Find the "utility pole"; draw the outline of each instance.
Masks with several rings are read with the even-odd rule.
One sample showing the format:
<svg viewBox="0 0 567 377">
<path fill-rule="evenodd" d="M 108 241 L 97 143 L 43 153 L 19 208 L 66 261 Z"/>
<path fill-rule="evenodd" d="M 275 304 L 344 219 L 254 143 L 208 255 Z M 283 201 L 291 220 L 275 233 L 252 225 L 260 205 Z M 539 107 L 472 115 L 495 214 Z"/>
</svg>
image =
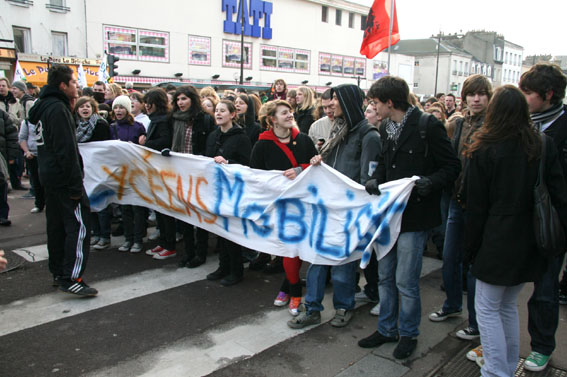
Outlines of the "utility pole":
<svg viewBox="0 0 567 377">
<path fill-rule="evenodd" d="M 246 6 L 244 1 L 241 1 L 241 7 L 240 5 L 241 11 L 241 47 L 240 68 L 240 79 L 239 81 L 240 85 L 243 85 L 244 75 L 243 77 L 244 59 L 244 6 Z"/>
<path fill-rule="evenodd" d="M 438 81 L 439 61 L 440 55 L 440 46 L 441 36 L 441 32 L 440 30 L 437 36 L 437 52 L 436 63 L 435 82 L 435 87 L 433 95 L 437 95 Z"/>
</svg>

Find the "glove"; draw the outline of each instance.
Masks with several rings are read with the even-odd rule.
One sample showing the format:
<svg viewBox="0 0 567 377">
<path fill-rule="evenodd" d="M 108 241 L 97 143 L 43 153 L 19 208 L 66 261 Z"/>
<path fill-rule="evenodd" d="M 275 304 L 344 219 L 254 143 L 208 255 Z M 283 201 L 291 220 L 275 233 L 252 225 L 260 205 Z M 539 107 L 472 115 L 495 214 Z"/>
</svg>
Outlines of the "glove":
<svg viewBox="0 0 567 377">
<path fill-rule="evenodd" d="M 420 179 L 415 182 L 417 193 L 421 196 L 426 196 L 430 194 L 433 190 L 433 184 L 431 180 L 429 178 L 425 177 L 421 177 Z"/>
<path fill-rule="evenodd" d="M 380 192 L 378 183 L 376 179 L 371 179 L 366 182 L 365 187 L 366 191 L 371 195 L 381 195 L 381 192 Z"/>
<path fill-rule="evenodd" d="M 169 157 L 170 157 L 170 152 L 172 151 L 168 148 L 166 148 L 161 151 L 162 156 Z"/>
</svg>

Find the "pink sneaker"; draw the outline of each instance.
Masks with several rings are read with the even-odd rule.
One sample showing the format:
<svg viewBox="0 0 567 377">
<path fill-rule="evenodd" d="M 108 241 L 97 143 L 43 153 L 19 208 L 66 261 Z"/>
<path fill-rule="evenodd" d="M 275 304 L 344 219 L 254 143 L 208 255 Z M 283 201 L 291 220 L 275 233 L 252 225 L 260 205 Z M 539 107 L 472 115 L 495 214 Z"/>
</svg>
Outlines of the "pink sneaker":
<svg viewBox="0 0 567 377">
<path fill-rule="evenodd" d="M 274 302 L 274 305 L 280 307 L 285 306 L 289 301 L 289 294 L 280 291 L 277 296 Z"/>
<path fill-rule="evenodd" d="M 146 251 L 146 255 L 148 255 L 152 256 L 157 254 L 163 251 L 164 249 L 164 248 L 158 245 L 152 249 L 150 249 Z"/>
<path fill-rule="evenodd" d="M 294 317 L 299 315 L 299 309 L 301 302 L 301 297 L 291 297 L 289 304 L 289 313 Z"/>
<path fill-rule="evenodd" d="M 174 257 L 176 256 L 176 252 L 175 250 L 171 250 L 163 249 L 162 251 L 158 253 L 153 255 L 153 259 L 156 259 L 161 260 L 169 258 Z"/>
</svg>

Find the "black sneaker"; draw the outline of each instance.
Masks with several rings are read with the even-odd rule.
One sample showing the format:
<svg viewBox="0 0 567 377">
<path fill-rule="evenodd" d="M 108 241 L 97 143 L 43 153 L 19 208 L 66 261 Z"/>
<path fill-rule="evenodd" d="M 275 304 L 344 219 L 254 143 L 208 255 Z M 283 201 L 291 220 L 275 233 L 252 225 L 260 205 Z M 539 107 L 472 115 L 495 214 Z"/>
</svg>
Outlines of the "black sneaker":
<svg viewBox="0 0 567 377">
<path fill-rule="evenodd" d="M 227 286 L 231 286 L 236 284 L 242 281 L 243 277 L 241 276 L 236 276 L 231 274 L 221 280 L 220 283 L 222 285 L 226 287 Z"/>
<path fill-rule="evenodd" d="M 463 311 L 449 312 L 444 312 L 442 308 L 441 310 L 440 310 L 436 312 L 430 313 L 429 318 L 431 321 L 436 322 L 440 322 L 452 317 L 456 317 L 461 316 L 462 312 Z"/>
<path fill-rule="evenodd" d="M 186 263 L 186 267 L 191 268 L 195 268 L 205 263 L 206 261 L 207 260 L 197 256 Z"/>
<path fill-rule="evenodd" d="M 410 356 L 415 350 L 417 346 L 417 340 L 411 337 L 401 336 L 400 341 L 394 350 L 393 355 L 396 359 L 404 359 Z"/>
<path fill-rule="evenodd" d="M 62 279 L 60 276 L 54 275 L 53 277 L 52 286 L 55 287 L 59 287 L 60 283 L 61 283 Z"/>
<path fill-rule="evenodd" d="M 366 338 L 362 339 L 358 342 L 358 345 L 363 348 L 371 348 L 378 347 L 386 343 L 397 342 L 398 340 L 398 336 L 392 337 L 388 337 L 383 335 L 377 331 Z"/>
<path fill-rule="evenodd" d="M 219 280 L 227 276 L 228 274 L 220 269 L 219 267 L 217 270 L 207 275 L 206 278 L 207 280 L 214 281 Z"/>
<path fill-rule="evenodd" d="M 90 287 L 85 283 L 81 280 L 77 281 L 69 280 L 60 280 L 59 289 L 60 290 L 66 293 L 74 294 L 80 296 L 85 297 L 89 297 L 96 296 L 99 292 L 95 289 Z"/>
</svg>

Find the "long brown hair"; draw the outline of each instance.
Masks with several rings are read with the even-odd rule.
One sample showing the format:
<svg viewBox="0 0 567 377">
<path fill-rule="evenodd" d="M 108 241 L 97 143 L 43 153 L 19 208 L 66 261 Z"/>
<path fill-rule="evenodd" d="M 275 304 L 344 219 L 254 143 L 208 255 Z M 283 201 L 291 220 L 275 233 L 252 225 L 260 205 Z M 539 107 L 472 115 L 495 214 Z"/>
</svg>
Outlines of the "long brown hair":
<svg viewBox="0 0 567 377">
<path fill-rule="evenodd" d="M 489 103 L 484 124 L 472 137 L 472 141 L 467 147 L 465 151 L 465 156 L 470 157 L 474 152 L 486 144 L 498 142 L 514 138 L 518 138 L 529 160 L 538 159 L 541 153 L 541 140 L 538 132 L 534 127 L 530 118 L 527 102 L 522 92 L 517 88 L 511 85 L 505 85 L 496 89 L 492 98 Z"/>
</svg>

